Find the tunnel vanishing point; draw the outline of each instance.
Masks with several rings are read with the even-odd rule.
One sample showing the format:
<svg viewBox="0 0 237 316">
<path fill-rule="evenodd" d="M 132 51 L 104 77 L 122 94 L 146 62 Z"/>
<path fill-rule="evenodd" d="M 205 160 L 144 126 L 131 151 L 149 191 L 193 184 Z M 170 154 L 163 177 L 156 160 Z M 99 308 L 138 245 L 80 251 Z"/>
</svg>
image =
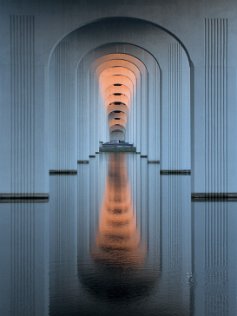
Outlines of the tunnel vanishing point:
<svg viewBox="0 0 237 316">
<path fill-rule="evenodd" d="M 136 147 L 136 154 L 150 162 L 160 163 L 161 173 L 192 174 L 192 198 L 236 199 L 237 195 L 237 148 L 236 144 L 237 126 L 236 78 L 237 62 L 237 22 L 236 18 L 237 8 L 235 0 L 224 1 L 156 0 L 127 0 L 116 2 L 105 0 L 76 0 L 7 1 L 0 0 L 1 59 L 0 68 L 1 109 L 0 138 L 1 147 L 0 166 L 0 201 L 28 199 L 45 200 L 49 199 L 49 174 L 77 174 L 77 163 L 88 163 L 98 155 L 101 142 L 120 141 L 132 144 Z"/>
</svg>

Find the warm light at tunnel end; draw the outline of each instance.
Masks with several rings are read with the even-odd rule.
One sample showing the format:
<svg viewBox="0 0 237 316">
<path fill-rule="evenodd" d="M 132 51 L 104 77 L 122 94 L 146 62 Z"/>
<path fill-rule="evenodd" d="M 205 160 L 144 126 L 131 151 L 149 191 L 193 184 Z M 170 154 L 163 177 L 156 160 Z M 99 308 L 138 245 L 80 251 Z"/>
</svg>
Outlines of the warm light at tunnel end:
<svg viewBox="0 0 237 316">
<path fill-rule="evenodd" d="M 128 110 L 130 109 L 136 83 L 136 76 L 132 71 L 125 67 L 119 65 L 119 60 L 114 59 L 114 64 L 112 63 L 99 74 L 98 78 L 100 94 L 102 98 L 104 106 L 108 115 L 108 127 L 111 133 L 114 131 L 120 131 L 125 134 L 128 118 Z M 121 104 L 127 108 L 127 111 L 122 111 L 124 113 L 121 115 L 116 115 L 119 111 L 121 112 Z M 113 112 L 109 112 L 108 109 L 111 104 L 113 104 Z M 113 113 L 113 115 L 110 114 Z"/>
</svg>

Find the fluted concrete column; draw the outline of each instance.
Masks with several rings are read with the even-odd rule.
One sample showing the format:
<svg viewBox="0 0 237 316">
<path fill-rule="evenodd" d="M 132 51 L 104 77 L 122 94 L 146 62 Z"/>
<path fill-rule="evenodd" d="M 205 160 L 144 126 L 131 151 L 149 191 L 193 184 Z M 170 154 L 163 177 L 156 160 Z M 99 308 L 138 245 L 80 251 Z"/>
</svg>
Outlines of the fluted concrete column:
<svg viewBox="0 0 237 316">
<path fill-rule="evenodd" d="M 76 169 L 76 122 L 75 83 L 74 65 L 71 61 L 73 51 L 71 48 L 71 41 L 66 39 L 57 46 L 51 59 L 50 68 L 50 89 L 51 101 L 49 105 L 50 127 L 50 131 L 49 135 L 50 139 L 50 148 L 54 148 L 50 152 L 50 169 Z"/>
<path fill-rule="evenodd" d="M 77 84 L 77 160 L 88 160 L 90 150 L 89 149 L 90 139 L 89 135 L 90 135 L 89 125 L 90 121 L 90 106 L 89 99 L 90 93 L 82 93 L 83 91 L 87 91 L 90 89 L 86 66 L 82 60 L 79 66 L 77 72 L 78 79 Z"/>
<path fill-rule="evenodd" d="M 228 172 L 227 159 L 228 148 L 227 137 L 227 113 L 228 109 L 227 88 L 227 73 L 228 57 L 227 53 L 228 41 L 228 19 L 205 19 L 205 82 L 204 80 L 205 88 L 205 192 L 227 192 L 227 176 Z"/>
</svg>

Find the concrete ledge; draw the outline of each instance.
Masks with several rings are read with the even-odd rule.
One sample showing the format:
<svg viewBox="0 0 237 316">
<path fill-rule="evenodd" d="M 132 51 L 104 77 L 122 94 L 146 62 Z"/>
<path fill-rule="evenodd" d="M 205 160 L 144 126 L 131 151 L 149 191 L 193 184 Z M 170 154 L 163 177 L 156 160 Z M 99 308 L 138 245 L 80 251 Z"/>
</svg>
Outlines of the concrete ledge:
<svg viewBox="0 0 237 316">
<path fill-rule="evenodd" d="M 77 163 L 80 164 L 89 164 L 89 160 L 78 160 Z"/>
<path fill-rule="evenodd" d="M 136 152 L 136 148 L 132 146 L 130 147 L 126 146 L 122 147 L 124 146 L 108 146 L 110 147 L 105 147 L 101 148 L 103 147 L 100 148 L 100 152 L 131 152 L 135 153 Z"/>
<path fill-rule="evenodd" d="M 0 193 L 0 203 L 4 203 L 21 202 L 32 202 L 36 203 L 41 202 L 48 202 L 49 200 L 49 194 L 43 193 Z"/>
<path fill-rule="evenodd" d="M 136 152 L 136 147 L 134 147 L 132 143 L 124 142 L 126 141 L 112 141 L 110 142 L 106 142 L 101 144 L 99 148 L 99 152 Z"/>
<path fill-rule="evenodd" d="M 54 170 L 49 170 L 49 174 L 52 175 L 77 175 L 77 170 L 65 169 L 56 169 Z"/>
<path fill-rule="evenodd" d="M 147 163 L 152 164 L 160 164 L 160 161 L 158 160 L 148 160 Z"/>
<path fill-rule="evenodd" d="M 160 174 L 163 175 L 191 175 L 191 170 L 177 170 L 171 169 L 173 170 L 160 170 Z"/>
<path fill-rule="evenodd" d="M 233 201 L 237 201 L 237 193 L 215 193 L 210 192 L 208 193 L 192 193 L 192 195 L 191 196 L 193 201 L 226 201 L 224 200 Z"/>
</svg>

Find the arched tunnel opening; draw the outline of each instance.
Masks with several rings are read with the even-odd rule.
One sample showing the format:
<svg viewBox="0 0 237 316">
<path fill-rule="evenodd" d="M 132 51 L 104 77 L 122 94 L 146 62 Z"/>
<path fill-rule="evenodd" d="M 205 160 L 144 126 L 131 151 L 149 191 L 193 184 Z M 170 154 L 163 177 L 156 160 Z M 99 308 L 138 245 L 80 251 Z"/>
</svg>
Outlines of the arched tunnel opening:
<svg viewBox="0 0 237 316">
<path fill-rule="evenodd" d="M 55 126 L 54 132 L 49 135 L 49 145 L 56 149 L 50 154 L 49 169 L 74 169 L 75 161 L 85 160 L 99 152 L 100 144 L 116 140 L 120 140 L 133 145 L 136 152 L 152 161 L 160 161 L 162 170 L 191 170 L 191 133 L 190 126 L 191 122 L 190 71 L 190 63 L 188 55 L 180 42 L 168 32 L 152 24 L 134 19 L 115 18 L 111 20 L 105 19 L 83 27 L 69 34 L 55 48 L 50 61 L 49 72 L 50 83 L 49 94 L 50 106 L 48 107 L 50 124 Z M 130 38 L 134 28 L 140 29 L 142 33 L 153 34 L 155 40 L 147 40 L 146 45 L 138 37 Z M 89 41 L 87 45 L 81 45 L 85 34 L 90 38 L 95 38 L 95 42 Z M 114 140 L 113 126 L 119 122 L 121 127 Z M 109 31 L 100 32 L 96 35 L 100 25 L 108 26 Z M 120 115 L 114 117 L 115 111 L 122 111 Z M 66 128 L 70 123 L 70 129 Z"/>
<path fill-rule="evenodd" d="M 49 140 L 55 149 L 55 154 L 51 156 L 50 164 L 59 169 L 73 167 L 73 158 L 78 161 L 78 173 L 84 174 L 88 182 L 86 187 L 83 179 L 79 177 L 79 200 L 84 202 L 80 207 L 91 210 L 84 214 L 79 225 L 78 245 L 78 276 L 88 291 L 100 283 L 99 271 L 106 271 L 106 282 L 121 282 L 116 279 L 122 273 L 129 278 L 131 273 L 137 276 L 142 268 L 142 274 L 150 280 L 149 289 L 158 289 L 168 277 L 167 271 L 162 274 L 161 249 L 157 235 L 161 231 L 160 224 L 156 214 L 160 213 L 159 184 L 161 171 L 191 170 L 190 97 L 190 65 L 188 56 L 182 44 L 168 32 L 156 26 L 139 20 L 114 18 L 110 20 L 105 19 L 83 27 L 66 36 L 57 46 L 51 58 L 49 70 L 50 82 L 51 118 L 56 127 Z M 132 154 L 125 159 L 116 152 L 117 156 L 107 156 L 99 149 L 112 144 L 124 149 L 127 145 L 132 146 Z M 120 298 L 127 297 L 118 283 L 114 288 L 108 283 L 104 288 L 103 296 L 110 295 L 113 289 L 121 291 Z M 130 36 L 135 28 L 146 36 L 153 34 L 145 43 L 139 36 Z M 91 192 L 97 192 L 96 198 L 91 200 L 84 188 L 89 186 Z M 86 230 L 87 239 L 84 244 L 85 237 L 80 233 Z M 134 297 L 139 296 L 139 291 L 132 293 L 128 292 Z M 84 38 L 91 38 L 95 40 L 87 42 Z M 115 173 L 108 168 L 117 168 Z M 87 267 L 85 263 L 88 259 L 90 263 Z M 163 185 L 172 186 L 174 182 Z M 127 285 L 133 291 L 135 287 Z M 128 169 L 119 167 L 127 165 Z M 165 204 L 169 207 L 168 199 Z M 149 274 L 144 273 L 148 268 Z"/>
<path fill-rule="evenodd" d="M 71 155 L 62 156 L 59 152 L 65 148 L 72 150 L 75 159 L 79 161 L 78 173 L 89 175 L 88 184 L 92 192 L 98 192 L 98 197 L 90 202 L 82 179 L 79 180 L 80 186 L 79 199 L 84 201 L 83 208 L 91 207 L 89 214 L 84 214 L 78 231 L 83 231 L 86 227 L 89 232 L 85 244 L 81 242 L 86 238 L 79 234 L 78 275 L 88 292 L 99 293 L 99 289 L 93 290 L 101 281 L 98 271 L 104 271 L 106 275 L 103 296 L 114 296 L 111 291 L 120 291 L 120 299 L 127 297 L 124 286 L 117 285 L 122 279 L 121 272 L 125 276 L 124 281 L 131 290 L 128 295 L 138 298 L 139 294 L 131 284 L 126 283 L 126 278 L 130 278 L 130 270 L 136 277 L 140 272 L 148 281 L 150 290 L 160 288 L 168 277 L 167 272 L 161 273 L 162 268 L 160 239 L 156 236 L 160 231 L 160 225 L 156 214 L 160 205 L 158 184 L 161 170 L 191 170 L 190 123 L 190 66 L 187 54 L 181 43 L 168 32 L 154 25 L 149 25 L 143 21 L 116 18 L 109 20 L 104 20 L 93 23 L 71 33 L 57 46 L 51 61 L 52 88 L 49 93 L 54 94 L 58 92 L 65 97 L 66 103 L 56 103 L 50 108 L 57 110 L 52 117 L 60 128 L 71 114 L 74 123 L 69 139 L 66 134 L 64 140 L 55 134 L 51 139 L 57 143 L 58 153 L 56 157 L 52 157 L 51 164 L 68 165 Z M 107 144 L 131 145 L 135 149 L 127 159 L 128 164 L 126 185 L 118 185 L 121 181 L 117 180 L 115 189 L 110 179 L 112 171 L 107 169 L 109 158 L 100 151 L 101 145 Z M 147 37 L 146 43 L 138 36 L 131 36 L 135 28 Z M 120 169 L 118 159 L 114 158 L 117 163 L 109 165 L 117 168 L 116 174 L 123 173 L 125 169 Z M 82 45 L 83 39 L 92 37 L 95 41 Z M 68 66 L 75 75 L 68 78 Z M 75 134 L 75 148 L 69 146 Z M 169 201 L 163 201 L 169 210 Z M 84 162 L 88 162 L 89 170 L 86 166 Z M 85 266 L 88 259 L 90 264 Z M 57 78 L 63 74 L 64 78 Z M 152 191 L 148 195 L 148 188 Z M 125 222 L 123 216 L 128 217 Z"/>
<path fill-rule="evenodd" d="M 1 258 L 0 265 L 0 314 L 53 316 L 94 315 L 108 316 L 155 315 L 236 315 L 236 280 L 229 275 L 236 275 L 236 264 L 234 239 L 236 219 L 236 203 L 224 203 L 229 199 L 237 199 L 235 130 L 236 106 L 236 35 L 237 23 L 231 6 L 236 7 L 235 0 L 231 0 L 223 6 L 215 0 L 197 1 L 125 0 L 118 2 L 103 0 L 2 1 L 0 5 L 1 59 L 0 68 L 1 108 L 0 209 Z"/>
<path fill-rule="evenodd" d="M 122 66 L 123 62 L 120 60 L 113 59 L 114 65 L 112 62 L 106 68 L 106 60 L 104 69 L 99 75 L 100 94 L 103 101 L 108 118 L 109 142 L 113 144 L 121 143 L 121 142 L 125 143 L 126 136 L 126 132 L 129 114 L 129 109 L 131 105 L 135 87 L 136 83 L 135 80 L 135 76 L 133 72 L 129 70 L 129 65 L 126 67 Z M 108 107 L 113 103 L 113 111 Z M 121 112 L 121 107 L 126 109 L 126 111 Z M 126 60 L 126 55 L 124 55 L 124 60 Z M 115 68 L 114 63 L 116 66 Z"/>
</svg>

